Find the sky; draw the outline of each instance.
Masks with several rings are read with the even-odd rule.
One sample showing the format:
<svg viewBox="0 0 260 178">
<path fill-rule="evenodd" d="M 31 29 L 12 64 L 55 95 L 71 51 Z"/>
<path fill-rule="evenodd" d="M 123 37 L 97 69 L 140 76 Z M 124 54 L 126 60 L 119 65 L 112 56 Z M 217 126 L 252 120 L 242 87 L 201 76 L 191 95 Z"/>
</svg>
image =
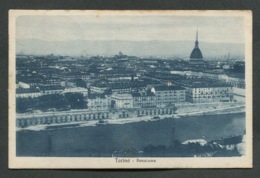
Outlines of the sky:
<svg viewBox="0 0 260 178">
<path fill-rule="evenodd" d="M 244 26 L 242 17 L 234 16 L 227 16 L 223 17 L 219 16 L 186 16 L 162 15 L 158 16 L 152 15 L 144 15 L 140 14 L 135 16 L 121 15 L 111 15 L 107 16 L 103 15 L 71 16 L 59 15 L 61 16 L 35 15 L 29 15 L 19 16 L 16 21 L 16 39 L 33 39 L 49 41 L 60 41 L 83 40 L 92 40 L 109 41 L 113 40 L 136 41 L 149 41 L 153 40 L 170 41 L 190 41 L 195 39 L 196 32 L 197 28 L 199 32 L 199 40 L 202 41 L 214 43 L 244 43 Z"/>
</svg>

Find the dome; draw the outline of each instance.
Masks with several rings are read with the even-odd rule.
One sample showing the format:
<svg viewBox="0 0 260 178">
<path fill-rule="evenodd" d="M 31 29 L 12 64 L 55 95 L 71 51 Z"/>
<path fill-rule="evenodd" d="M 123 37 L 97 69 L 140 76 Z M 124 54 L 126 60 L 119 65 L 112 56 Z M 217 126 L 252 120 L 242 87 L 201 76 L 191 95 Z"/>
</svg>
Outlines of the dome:
<svg viewBox="0 0 260 178">
<path fill-rule="evenodd" d="M 198 35 L 198 31 L 197 29 L 195 44 L 195 46 L 191 53 L 190 58 L 192 60 L 197 59 L 198 60 L 202 60 L 203 58 L 201 50 L 199 48 Z"/>
<path fill-rule="evenodd" d="M 203 57 L 201 51 L 198 47 L 195 47 L 191 53 L 190 58 L 191 59 L 202 59 Z"/>
</svg>

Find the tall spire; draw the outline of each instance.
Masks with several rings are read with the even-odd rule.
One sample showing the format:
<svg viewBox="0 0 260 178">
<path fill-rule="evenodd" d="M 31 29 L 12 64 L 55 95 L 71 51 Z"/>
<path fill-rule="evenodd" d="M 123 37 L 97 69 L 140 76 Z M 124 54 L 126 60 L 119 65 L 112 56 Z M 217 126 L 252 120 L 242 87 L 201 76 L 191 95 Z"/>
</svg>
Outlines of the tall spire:
<svg viewBox="0 0 260 178">
<path fill-rule="evenodd" d="M 198 48 L 198 29 L 197 27 L 196 35 L 195 48 Z"/>
<path fill-rule="evenodd" d="M 195 60 L 201 59 L 199 60 L 203 59 L 202 53 L 201 52 L 199 48 L 198 35 L 198 28 L 196 32 L 195 46 L 190 56 L 190 59 L 197 59 Z"/>
</svg>

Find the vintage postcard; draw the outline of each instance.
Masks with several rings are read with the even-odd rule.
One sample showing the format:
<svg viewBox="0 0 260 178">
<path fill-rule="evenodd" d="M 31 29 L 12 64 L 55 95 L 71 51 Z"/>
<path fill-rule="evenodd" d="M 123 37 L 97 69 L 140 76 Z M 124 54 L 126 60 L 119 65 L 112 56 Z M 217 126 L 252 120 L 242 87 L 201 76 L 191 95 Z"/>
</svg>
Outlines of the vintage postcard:
<svg viewBox="0 0 260 178">
<path fill-rule="evenodd" d="M 32 10 L 9 10 L 9 168 L 71 168 L 84 169 L 119 168 L 124 169 L 133 168 L 252 168 L 252 11 L 246 11 L 94 11 Z"/>
</svg>

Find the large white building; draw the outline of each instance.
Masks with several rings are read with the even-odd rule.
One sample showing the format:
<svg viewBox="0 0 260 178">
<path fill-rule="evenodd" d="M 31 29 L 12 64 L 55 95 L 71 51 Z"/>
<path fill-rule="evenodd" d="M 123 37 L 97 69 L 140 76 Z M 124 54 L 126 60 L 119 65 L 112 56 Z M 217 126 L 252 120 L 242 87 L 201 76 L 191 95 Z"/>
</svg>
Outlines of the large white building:
<svg viewBox="0 0 260 178">
<path fill-rule="evenodd" d="M 115 107 L 118 108 L 133 108 L 133 96 L 131 94 L 123 93 L 115 93 L 111 95 L 111 99 L 115 102 Z"/>
<path fill-rule="evenodd" d="M 175 104 L 178 103 L 185 102 L 186 99 L 185 88 L 178 86 L 169 86 L 163 85 L 161 86 L 156 86 L 151 89 L 151 91 L 155 94 L 156 98 L 156 105 L 159 107 L 163 107 L 169 105 Z"/>
<path fill-rule="evenodd" d="M 205 83 L 201 82 L 199 83 L 191 83 L 186 89 L 186 97 L 188 102 L 195 103 L 203 103 L 222 102 L 229 102 L 233 100 L 232 89 L 232 87 L 226 84 L 220 83 L 216 83 L 218 82 L 212 83 L 209 82 Z"/>
<path fill-rule="evenodd" d="M 231 85 L 238 88 L 245 88 L 245 78 L 240 76 L 233 75 L 229 75 L 226 82 Z"/>
<path fill-rule="evenodd" d="M 109 110 L 111 107 L 111 97 L 106 95 L 98 94 L 92 94 L 88 96 L 88 103 L 87 103 L 89 111 L 90 110 Z"/>
</svg>

